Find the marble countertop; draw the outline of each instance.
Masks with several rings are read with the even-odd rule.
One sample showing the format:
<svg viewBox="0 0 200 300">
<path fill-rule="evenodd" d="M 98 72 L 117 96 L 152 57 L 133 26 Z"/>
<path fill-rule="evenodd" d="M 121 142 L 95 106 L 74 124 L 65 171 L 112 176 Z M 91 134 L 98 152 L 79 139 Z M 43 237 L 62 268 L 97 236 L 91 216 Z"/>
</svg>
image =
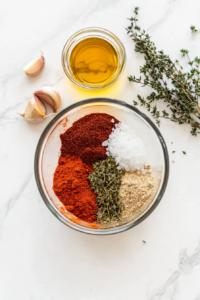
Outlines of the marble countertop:
<svg viewBox="0 0 200 300">
<path fill-rule="evenodd" d="M 37 125 L 27 123 L 14 113 L 23 111 L 32 92 L 42 85 L 53 85 L 61 94 L 63 101 L 63 108 L 82 99 L 99 96 L 116 98 L 132 104 L 139 92 L 143 96 L 148 95 L 149 90 L 129 82 L 126 76 L 137 74 L 142 61 L 141 55 L 134 53 L 134 44 L 126 33 L 125 28 L 130 22 L 126 19 L 131 16 L 135 6 L 140 6 L 139 22 L 142 28 L 147 29 L 160 50 L 164 49 L 174 60 L 179 58 L 184 68 L 188 64 L 180 54 L 180 48 L 187 48 L 192 58 L 200 53 L 199 32 L 194 37 L 190 32 L 190 26 L 194 25 L 200 30 L 200 2 L 195 0 L 134 0 L 76 0 L 38 1 L 13 0 L 7 1 L 3 0 L 0 4 L 1 67 L 0 72 L 0 133 L 1 137 L 0 158 L 1 197 L 0 206 L 0 300 L 86 300 L 90 299 L 109 300 L 200 300 L 200 201 L 199 196 L 200 174 L 200 136 L 196 138 L 189 135 L 190 128 L 185 125 L 180 126 L 168 121 L 162 120 L 160 129 L 167 143 L 171 162 L 168 186 L 163 199 L 154 212 L 144 221 L 133 229 L 118 235 L 101 237 L 82 234 L 67 227 L 54 217 L 42 201 L 36 186 L 33 170 L 34 152 L 41 133 L 49 121 L 48 119 Z M 61 53 L 64 43 L 75 31 L 90 26 L 96 26 L 106 28 L 118 36 L 124 44 L 127 52 L 127 67 L 121 79 L 111 87 L 98 92 L 86 91 L 78 88 L 66 78 L 61 65 Z M 28 61 L 40 53 L 41 48 L 46 58 L 46 67 L 39 76 L 32 78 L 27 77 L 22 70 Z M 146 113 L 145 108 L 140 109 Z M 183 155 L 182 150 L 188 154 Z"/>
</svg>

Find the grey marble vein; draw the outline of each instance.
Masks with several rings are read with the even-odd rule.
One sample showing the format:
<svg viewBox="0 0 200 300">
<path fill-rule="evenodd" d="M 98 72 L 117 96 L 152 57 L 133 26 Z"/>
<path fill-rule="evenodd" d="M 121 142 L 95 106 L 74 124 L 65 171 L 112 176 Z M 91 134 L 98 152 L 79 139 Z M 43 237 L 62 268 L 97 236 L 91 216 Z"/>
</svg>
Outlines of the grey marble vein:
<svg viewBox="0 0 200 300">
<path fill-rule="evenodd" d="M 99 0 L 92 8 L 92 9 L 87 11 L 84 15 L 83 17 L 85 18 L 96 11 L 101 11 L 105 9 L 111 5 L 117 4 L 116 3 L 120 0 Z"/>
<path fill-rule="evenodd" d="M 65 75 L 60 75 L 62 76 L 56 76 L 56 78 L 54 78 L 53 82 L 49 82 L 49 81 L 44 83 L 42 86 L 48 86 L 46 85 L 53 87 L 65 78 Z"/>
<path fill-rule="evenodd" d="M 166 292 L 170 289 L 171 289 L 170 296 L 170 300 L 174 300 L 175 293 L 176 295 L 179 278 L 182 276 L 189 275 L 193 272 L 193 268 L 200 264 L 200 242 L 198 246 L 194 251 L 195 252 L 190 255 L 187 254 L 187 249 L 182 250 L 179 255 L 179 260 L 177 268 L 171 275 L 164 284 L 158 291 L 158 292 L 154 294 L 151 298 L 151 300 L 161 300 L 165 298 Z M 194 300 L 200 300 L 200 294 L 199 296 Z"/>
<path fill-rule="evenodd" d="M 0 113 L 0 127 L 2 121 L 6 121 L 7 124 L 11 122 L 12 123 L 18 120 L 19 119 L 17 113 L 16 115 L 14 111 L 15 109 L 15 112 L 19 105 L 20 105 L 25 102 L 26 104 L 29 98 L 28 95 L 25 99 L 25 100 L 18 102 L 16 105 L 8 107 Z M 45 87 L 45 85 L 52 86 L 52 87 L 61 81 L 64 77 L 65 76 L 58 76 L 58 78 L 57 79 L 52 82 L 54 83 L 49 83 L 49 82 L 44 84 Z"/>
<path fill-rule="evenodd" d="M 26 188 L 30 181 L 32 176 L 32 174 L 28 174 L 25 180 L 21 186 L 18 192 L 10 198 L 0 211 L 0 238 L 2 234 L 2 226 L 4 221 L 6 217 L 9 213 Z"/>
<path fill-rule="evenodd" d="M 162 202 L 154 213 L 143 223 L 129 231 L 117 236 L 98 237 L 86 235 L 73 231 L 62 224 L 48 212 L 44 215 L 36 200 L 24 207 L 23 203 L 29 194 L 38 199 L 37 188 L 32 189 L 32 165 L 30 161 L 38 139 L 47 120 L 39 125 L 28 124 L 14 112 L 23 112 L 34 89 L 44 85 L 54 86 L 61 94 L 63 108 L 84 98 L 103 96 L 120 99 L 131 104 L 140 92 L 145 95 L 149 92 L 129 82 L 126 77 L 139 71 L 139 65 L 143 64 L 143 56 L 134 52 L 134 43 L 127 35 L 125 29 L 130 23 L 126 18 L 131 16 L 135 6 L 140 8 L 139 21 L 152 37 L 159 39 L 159 45 L 165 44 L 165 53 L 178 53 L 179 46 L 189 50 L 192 56 L 197 54 L 200 48 L 198 41 L 200 31 L 192 37 L 189 26 L 194 25 L 200 30 L 199 14 L 200 2 L 196 0 L 133 1 L 111 0 L 76 0 L 70 1 L 62 0 L 54 1 L 36 0 L 30 3 L 26 0 L 14 1 L 2 1 L 0 14 L 2 62 L 0 72 L 0 92 L 2 104 L 0 108 L 1 149 L 0 153 L 1 175 L 1 190 L 4 197 L 0 203 L 0 300 L 24 300 L 31 299 L 42 300 L 87 299 L 121 300 L 200 300 L 199 276 L 200 272 L 200 247 L 191 248 L 191 242 L 198 244 L 200 220 L 199 220 L 200 208 L 198 199 L 200 170 L 199 171 L 200 157 L 199 153 L 200 137 L 192 138 L 185 127 L 163 121 L 160 129 L 168 145 L 169 151 L 176 150 L 177 154 L 176 164 L 171 166 L 170 179 Z M 117 85 L 97 93 L 76 88 L 66 77 L 62 68 L 60 58 L 63 45 L 73 32 L 89 26 L 103 27 L 117 34 L 125 46 L 129 60 L 123 76 Z M 22 69 L 27 62 L 39 54 L 40 48 L 44 52 L 47 63 L 43 73 L 34 78 L 27 78 Z M 24 159 L 26 172 L 21 179 L 16 181 L 16 175 L 22 167 L 20 162 Z M 165 259 L 163 268 L 153 265 L 156 261 L 155 253 Z M 144 234 L 146 240 L 153 241 L 145 247 L 137 243 Z M 185 68 L 187 61 L 184 57 L 179 63 Z M 181 157 L 182 150 L 186 150 L 188 155 Z M 180 240 L 186 249 L 180 251 Z M 187 26 L 187 32 L 183 32 L 181 25 Z M 175 234 L 181 234 L 180 238 L 175 238 Z M 189 25 L 184 24 L 188 19 Z M 98 271 L 94 273 L 94 266 Z M 159 245 L 156 243 L 159 236 Z M 148 113 L 142 108 L 143 113 Z M 13 188 L 11 182 L 15 182 Z M 9 195 L 6 189 L 10 189 Z"/>
<path fill-rule="evenodd" d="M 10 123 L 14 123 L 15 122 L 19 119 L 17 114 L 16 113 L 16 108 L 21 104 L 28 101 L 28 98 L 26 98 L 26 99 L 17 103 L 16 105 L 8 107 L 3 111 L 0 114 L 0 127 L 2 127 L 2 126 L 3 121 L 6 121 L 6 124 Z"/>
<path fill-rule="evenodd" d="M 149 27 L 148 27 L 146 31 L 150 31 L 153 32 L 154 30 L 159 28 L 165 21 L 174 10 L 174 6 L 175 6 L 177 0 L 172 0 L 170 1 L 169 1 L 167 10 L 166 11 L 164 14 L 164 15 L 161 16 L 157 22 L 153 24 Z"/>
<path fill-rule="evenodd" d="M 22 76 L 22 70 L 23 66 L 27 63 L 27 59 L 31 60 L 30 59 L 30 57 L 34 56 L 34 55 L 38 49 L 42 49 L 44 45 L 50 41 L 52 41 L 51 42 L 66 30 L 66 26 L 68 29 L 70 26 L 74 26 L 80 19 L 88 18 L 87 17 L 96 11 L 102 10 L 107 8 L 108 6 L 113 5 L 120 0 L 98 0 L 97 3 L 92 2 L 93 5 L 89 4 L 87 8 L 87 10 L 84 6 L 81 11 L 77 13 L 76 14 L 76 10 L 74 11 L 72 15 L 70 15 L 65 19 L 63 23 L 62 22 L 55 31 L 55 32 L 49 34 L 42 43 L 43 44 L 32 47 L 32 55 L 30 52 L 29 54 L 24 56 L 22 61 L 18 63 L 18 67 L 13 71 L 6 74 L 0 75 L 0 82 L 4 85 L 5 85 L 11 82 L 15 79 L 20 76 Z"/>
<path fill-rule="evenodd" d="M 0 75 L 0 83 L 1 81 L 2 85 L 6 85 L 9 84 L 18 77 L 22 76 L 23 74 L 22 70 L 25 64 L 29 61 L 30 61 L 30 57 L 34 57 L 35 53 L 38 52 L 38 49 L 42 49 L 47 42 L 50 41 L 52 42 L 55 38 L 57 38 L 59 34 L 62 34 L 63 30 L 66 30 L 66 26 L 74 25 L 80 18 L 84 13 L 85 9 L 83 7 L 83 9 L 80 13 L 76 14 L 73 14 L 73 16 L 68 16 L 64 22 L 55 30 L 55 32 L 49 34 L 45 39 L 45 40 L 41 41 L 41 44 L 33 47 L 31 53 L 29 51 L 28 55 L 24 55 L 22 58 L 22 60 L 18 62 L 18 66 L 11 72 L 9 72 L 6 74 Z"/>
</svg>

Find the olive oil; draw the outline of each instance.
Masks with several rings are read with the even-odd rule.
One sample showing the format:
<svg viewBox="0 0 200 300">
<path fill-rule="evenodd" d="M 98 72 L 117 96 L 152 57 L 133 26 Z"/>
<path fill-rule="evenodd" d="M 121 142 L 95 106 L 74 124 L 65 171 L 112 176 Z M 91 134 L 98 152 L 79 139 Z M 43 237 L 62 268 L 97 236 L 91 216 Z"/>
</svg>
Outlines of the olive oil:
<svg viewBox="0 0 200 300">
<path fill-rule="evenodd" d="M 71 71 L 75 79 L 79 82 L 83 84 L 90 85 L 94 85 L 96 86 L 105 84 L 111 81 L 116 75 L 118 69 L 118 56 L 116 51 L 114 47 L 107 41 L 102 38 L 88 38 L 81 41 L 72 49 L 69 61 Z"/>
</svg>

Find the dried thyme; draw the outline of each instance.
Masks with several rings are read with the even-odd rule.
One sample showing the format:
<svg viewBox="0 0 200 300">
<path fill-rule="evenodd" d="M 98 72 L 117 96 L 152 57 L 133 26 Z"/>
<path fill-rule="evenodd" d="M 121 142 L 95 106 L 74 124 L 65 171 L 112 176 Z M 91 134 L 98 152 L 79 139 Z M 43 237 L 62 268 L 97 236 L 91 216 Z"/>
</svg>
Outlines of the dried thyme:
<svg viewBox="0 0 200 300">
<path fill-rule="evenodd" d="M 97 196 L 96 203 L 99 207 L 97 214 L 97 221 L 101 223 L 107 223 L 112 221 L 116 221 L 120 220 L 122 213 L 122 205 L 119 201 L 119 190 L 121 183 L 121 178 L 125 171 L 117 169 L 116 161 L 110 156 L 104 161 L 100 161 L 93 164 L 93 172 L 87 177 L 90 181 L 91 188 Z"/>
<path fill-rule="evenodd" d="M 127 32 L 135 43 L 135 51 L 144 54 L 145 64 L 140 69 L 140 73 L 144 76 L 144 80 L 142 77 L 137 78 L 131 75 L 128 79 L 133 82 L 139 83 L 143 86 L 150 86 L 154 91 L 145 99 L 139 95 L 137 96 L 140 102 L 140 104 L 146 106 L 147 110 L 151 112 L 152 116 L 155 117 L 158 125 L 160 124 L 159 118 L 165 118 L 177 123 L 182 124 L 186 123 L 191 125 L 191 134 L 195 136 L 199 133 L 200 125 L 200 108 L 198 102 L 200 94 L 200 58 L 196 57 L 192 61 L 188 55 L 189 51 L 185 49 L 180 50 L 183 56 L 188 57 L 188 63 L 191 67 L 190 72 L 183 72 L 183 68 L 180 66 L 178 61 L 174 62 L 162 51 L 157 51 L 154 43 L 148 34 L 137 25 L 137 17 L 139 8 L 137 6 L 134 11 L 135 16 L 129 19 L 131 21 L 131 25 L 127 28 Z M 158 110 L 156 105 L 152 107 L 151 103 L 161 99 L 166 103 L 166 107 L 168 107 L 168 111 L 163 110 L 162 113 Z M 190 27 L 193 34 L 197 31 L 194 25 Z M 133 105 L 137 105 L 136 100 Z M 171 83 L 173 87 L 171 89 Z"/>
<path fill-rule="evenodd" d="M 190 28 L 193 34 L 195 34 L 198 30 L 194 27 L 196 26 L 191 26 Z"/>
</svg>

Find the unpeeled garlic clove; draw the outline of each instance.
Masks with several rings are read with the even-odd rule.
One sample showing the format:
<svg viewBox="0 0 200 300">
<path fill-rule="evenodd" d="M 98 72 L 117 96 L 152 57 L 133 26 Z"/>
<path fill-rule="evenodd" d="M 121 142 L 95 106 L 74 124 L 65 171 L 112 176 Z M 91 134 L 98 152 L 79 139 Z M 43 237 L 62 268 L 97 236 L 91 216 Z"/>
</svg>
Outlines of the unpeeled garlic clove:
<svg viewBox="0 0 200 300">
<path fill-rule="evenodd" d="M 40 99 L 37 96 L 33 95 L 29 100 L 26 107 L 24 114 L 18 114 L 25 118 L 28 122 L 33 123 L 38 123 L 42 121 L 46 116 L 46 109 L 44 105 Z"/>
<path fill-rule="evenodd" d="M 35 76 L 39 74 L 42 70 L 44 66 L 45 62 L 45 59 L 43 53 L 41 53 L 41 56 L 29 62 L 24 68 L 25 69 L 23 69 L 26 74 L 30 76 Z"/>
<path fill-rule="evenodd" d="M 61 98 L 59 93 L 51 87 L 47 86 L 46 86 L 34 92 L 34 95 L 38 97 L 42 100 L 46 101 L 52 108 L 54 112 L 57 112 L 59 107 L 60 107 L 61 103 Z"/>
</svg>

